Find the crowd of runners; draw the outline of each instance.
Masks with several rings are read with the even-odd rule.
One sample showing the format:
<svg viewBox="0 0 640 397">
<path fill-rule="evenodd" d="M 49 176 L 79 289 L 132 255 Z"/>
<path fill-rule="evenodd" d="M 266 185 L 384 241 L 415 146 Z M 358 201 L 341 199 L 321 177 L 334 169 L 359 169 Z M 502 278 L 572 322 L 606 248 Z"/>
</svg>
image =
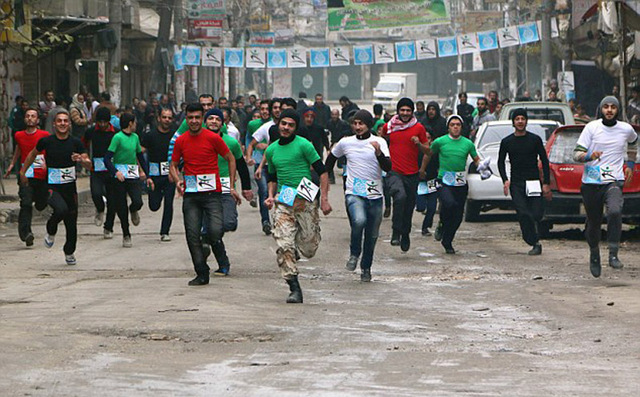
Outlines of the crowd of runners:
<svg viewBox="0 0 640 397">
<path fill-rule="evenodd" d="M 63 108 L 53 114 L 51 131 L 41 130 L 41 111 L 36 108 L 24 108 L 24 129 L 15 133 L 16 150 L 7 174 L 19 169 L 20 198 L 19 237 L 29 247 L 35 243 L 31 227 L 32 207 L 42 211 L 48 204 L 53 211 L 47 222 L 44 243 L 48 249 L 54 246 L 60 221 L 66 226 L 66 240 L 63 249 L 67 265 L 76 265 L 78 201 L 76 179 L 84 167 L 90 174 L 91 194 L 95 208 L 94 225 L 103 228 L 104 239 L 113 239 L 116 215 L 120 221 L 123 247 L 133 247 L 131 227 L 139 224 L 145 187 L 150 211 L 163 211 L 158 237 L 164 242 L 171 241 L 174 196 L 181 196 L 186 239 L 196 275 L 188 284 L 192 286 L 207 285 L 211 274 L 207 259 L 212 252 L 218 267 L 212 274 L 223 277 L 230 274 L 230 263 L 223 240 L 225 235 L 238 229 L 237 205 L 244 199 L 260 207 L 260 227 L 264 234 L 273 236 L 277 247 L 275 260 L 290 289 L 287 303 L 302 303 L 303 297 L 296 265 L 301 256 L 313 258 L 321 241 L 320 213 L 330 214 L 329 189 L 336 180 L 334 171 L 342 174 L 345 203 L 351 231 L 347 270 L 354 271 L 359 267 L 362 282 L 372 281 L 371 270 L 382 218 L 391 215 L 391 244 L 406 253 L 410 249 L 412 220 L 417 208 L 424 216 L 422 235 L 432 234 L 447 254 L 455 254 L 454 239 L 462 220 L 468 191 L 466 177 L 469 158 L 481 173 L 491 172 L 476 151 L 466 117 L 451 115 L 444 120 L 436 102 L 428 103 L 426 123 L 419 112 L 425 113 L 424 102 L 417 109 L 412 99 L 403 97 L 397 104 L 396 113 L 383 119 L 380 109 L 374 109 L 375 116 L 344 98 L 342 116 L 335 110 L 286 97 L 257 101 L 240 129 L 232 119 L 238 113 L 205 93 L 181 110 L 182 118 L 176 122 L 177 112 L 169 107 L 160 108 L 143 131 L 135 114 L 125 111 L 116 118 L 114 108 L 97 105 L 80 137 L 72 133 L 72 114 Z M 595 278 L 602 274 L 599 245 L 604 205 L 607 210 L 609 265 L 616 270 L 624 267 L 618 257 L 623 199 L 622 188 L 633 176 L 637 136 L 630 124 L 618 120 L 620 105 L 615 97 L 605 97 L 600 104 L 602 117 L 586 124 L 574 152 L 574 160 L 585 163 L 581 189 L 587 216 L 586 236 L 590 251 L 589 269 Z M 527 112 L 520 108 L 512 113 L 513 133 L 501 140 L 498 164 L 506 195 L 511 194 L 524 240 L 531 248 L 528 255 L 543 254 L 536 226 L 543 216 L 544 199 L 551 199 L 549 163 L 541 138 L 527 131 Z M 257 200 L 252 185 L 257 184 Z M 510 174 L 504 164 L 510 161 Z M 439 205 L 439 220 L 434 220 Z"/>
</svg>

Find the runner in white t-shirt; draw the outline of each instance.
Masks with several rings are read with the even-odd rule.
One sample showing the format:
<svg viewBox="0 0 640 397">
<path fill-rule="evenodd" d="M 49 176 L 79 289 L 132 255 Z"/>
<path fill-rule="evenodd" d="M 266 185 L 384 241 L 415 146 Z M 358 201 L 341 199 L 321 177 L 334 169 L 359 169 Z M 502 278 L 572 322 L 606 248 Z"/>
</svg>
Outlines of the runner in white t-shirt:
<svg viewBox="0 0 640 397">
<path fill-rule="evenodd" d="M 367 110 L 359 110 L 353 117 L 351 126 L 354 136 L 344 138 L 334 145 L 326 161 L 326 168 L 331 170 L 339 157 L 346 156 L 348 165 L 345 194 L 345 198 L 351 225 L 350 257 L 346 265 L 347 270 L 352 271 L 356 270 L 358 259 L 362 253 L 361 268 L 361 281 L 367 282 L 371 280 L 371 275 L 370 271 L 375 247 L 382 218 L 383 202 L 382 171 L 389 171 L 391 167 L 390 155 L 388 145 L 384 139 L 371 134 L 370 130 L 373 125 L 373 117 Z"/>
<path fill-rule="evenodd" d="M 618 258 L 619 243 L 621 234 L 623 199 L 622 189 L 624 185 L 629 184 L 632 179 L 636 156 L 637 134 L 630 124 L 617 120 L 620 104 L 614 96 L 607 96 L 601 102 L 599 107 L 603 118 L 592 121 L 585 126 L 578 140 L 574 153 L 574 160 L 585 163 L 582 179 L 581 191 L 587 217 L 586 236 L 590 249 L 590 271 L 595 278 L 601 275 L 601 268 L 599 247 L 603 210 L 605 203 L 607 208 L 607 225 L 609 252 L 609 266 L 615 269 L 622 269 L 623 265 Z M 625 168 L 625 154 L 628 158 Z"/>
</svg>

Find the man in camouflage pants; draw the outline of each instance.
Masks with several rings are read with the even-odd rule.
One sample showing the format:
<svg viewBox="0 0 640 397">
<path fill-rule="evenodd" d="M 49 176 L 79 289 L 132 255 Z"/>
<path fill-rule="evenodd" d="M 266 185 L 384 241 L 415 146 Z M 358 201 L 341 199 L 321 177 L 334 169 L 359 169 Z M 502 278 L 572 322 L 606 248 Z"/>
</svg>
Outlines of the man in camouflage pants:
<svg viewBox="0 0 640 397">
<path fill-rule="evenodd" d="M 282 113 L 278 124 L 280 139 L 270 145 L 265 152 L 269 166 L 268 197 L 264 202 L 270 210 L 275 206 L 273 213 L 273 235 L 278 246 L 277 253 L 277 261 L 283 277 L 290 287 L 290 294 L 287 299 L 287 303 L 303 303 L 303 296 L 298 280 L 296 252 L 298 251 L 307 258 L 313 257 L 321 240 L 317 199 L 318 187 L 311 182 L 311 166 L 320 176 L 320 206 L 325 216 L 331 212 L 328 196 L 329 186 L 328 175 L 321 159 L 310 142 L 304 138 L 296 135 L 300 116 L 293 110 L 287 110 Z"/>
</svg>

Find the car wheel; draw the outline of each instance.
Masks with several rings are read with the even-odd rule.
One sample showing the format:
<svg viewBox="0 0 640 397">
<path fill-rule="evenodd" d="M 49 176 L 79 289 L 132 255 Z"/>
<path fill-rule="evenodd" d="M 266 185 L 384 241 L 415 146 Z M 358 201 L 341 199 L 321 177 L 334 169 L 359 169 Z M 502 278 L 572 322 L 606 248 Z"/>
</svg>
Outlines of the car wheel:
<svg viewBox="0 0 640 397">
<path fill-rule="evenodd" d="M 538 231 L 539 237 L 545 239 L 550 237 L 550 231 L 553 227 L 552 223 L 548 221 L 540 221 L 538 225 Z"/>
<path fill-rule="evenodd" d="M 480 211 L 482 203 L 477 201 L 468 200 L 466 204 L 465 217 L 465 222 L 478 222 L 480 219 Z"/>
</svg>

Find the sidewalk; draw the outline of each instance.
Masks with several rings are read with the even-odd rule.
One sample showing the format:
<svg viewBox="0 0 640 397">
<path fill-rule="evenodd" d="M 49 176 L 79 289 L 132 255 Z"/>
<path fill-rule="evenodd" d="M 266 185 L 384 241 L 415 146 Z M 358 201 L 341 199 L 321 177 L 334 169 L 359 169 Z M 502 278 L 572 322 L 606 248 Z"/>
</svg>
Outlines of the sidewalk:
<svg viewBox="0 0 640 397">
<path fill-rule="evenodd" d="M 19 207 L 18 185 L 14 174 L 10 177 L 2 180 L 4 186 L 5 194 L 0 194 L 0 223 L 17 222 Z M 78 200 L 79 204 L 85 203 L 86 201 L 90 200 L 90 178 L 87 176 L 81 176 L 76 180 L 78 195 Z"/>
</svg>

